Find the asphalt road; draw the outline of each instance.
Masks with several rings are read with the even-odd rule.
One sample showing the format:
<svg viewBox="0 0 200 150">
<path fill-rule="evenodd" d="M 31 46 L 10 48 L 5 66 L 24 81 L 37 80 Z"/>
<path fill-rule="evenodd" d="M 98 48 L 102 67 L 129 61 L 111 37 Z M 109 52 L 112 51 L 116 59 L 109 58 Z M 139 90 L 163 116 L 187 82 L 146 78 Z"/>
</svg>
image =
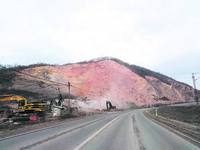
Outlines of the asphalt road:
<svg viewBox="0 0 200 150">
<path fill-rule="evenodd" d="M 200 150 L 200 149 L 178 136 L 153 122 L 145 117 L 142 112 L 144 110 L 133 110 L 131 111 L 127 111 L 114 113 L 112 112 L 104 114 L 70 122 L 57 126 L 39 131 L 26 134 L 7 139 L 0 141 L 0 150 L 24 150 L 28 149 L 33 150 L 99 150 L 163 150 Z"/>
</svg>

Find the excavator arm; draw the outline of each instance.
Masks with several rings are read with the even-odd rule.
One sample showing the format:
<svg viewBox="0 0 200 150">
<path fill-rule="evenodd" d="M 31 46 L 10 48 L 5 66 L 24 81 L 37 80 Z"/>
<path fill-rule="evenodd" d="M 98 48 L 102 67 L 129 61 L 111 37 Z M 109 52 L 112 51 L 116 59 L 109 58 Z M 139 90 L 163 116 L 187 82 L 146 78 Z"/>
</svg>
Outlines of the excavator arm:
<svg viewBox="0 0 200 150">
<path fill-rule="evenodd" d="M 27 99 L 26 99 L 23 97 L 16 95 L 0 95 L 0 102 L 7 102 L 18 101 L 18 109 L 22 109 L 26 104 L 27 106 Z"/>
<path fill-rule="evenodd" d="M 35 115 L 43 118 L 45 117 L 45 113 L 48 109 L 49 111 L 50 104 L 44 102 L 38 102 L 28 103 L 28 100 L 21 96 L 15 95 L 11 95 L 12 94 L 8 95 L 0 95 L 0 109 L 2 116 L 9 116 L 9 113 L 12 113 L 14 109 L 16 115 L 17 114 L 26 116 L 30 116 Z M 18 105 L 17 107 L 13 107 L 16 105 Z M 5 114 L 7 115 L 4 115 Z"/>
</svg>

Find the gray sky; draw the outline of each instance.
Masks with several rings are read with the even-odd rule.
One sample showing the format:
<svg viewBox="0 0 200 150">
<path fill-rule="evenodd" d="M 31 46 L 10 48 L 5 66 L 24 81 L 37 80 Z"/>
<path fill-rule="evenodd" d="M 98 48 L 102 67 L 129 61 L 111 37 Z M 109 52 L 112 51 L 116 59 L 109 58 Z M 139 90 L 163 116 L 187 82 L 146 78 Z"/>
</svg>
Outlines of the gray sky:
<svg viewBox="0 0 200 150">
<path fill-rule="evenodd" d="M 200 63 L 199 59 L 200 55 L 200 0 L 104 0 L 11 0 L 0 0 L 0 65 L 12 64 L 27 65 L 40 62 L 55 64 L 62 64 L 78 62 L 104 56 L 109 56 L 118 58 L 128 63 L 138 65 L 166 75 L 182 82 L 192 85 L 191 73 L 196 72 L 200 72 Z M 197 86 L 200 90 L 200 81 L 197 80 Z M 200 73 L 195 76 L 200 78 Z"/>
</svg>

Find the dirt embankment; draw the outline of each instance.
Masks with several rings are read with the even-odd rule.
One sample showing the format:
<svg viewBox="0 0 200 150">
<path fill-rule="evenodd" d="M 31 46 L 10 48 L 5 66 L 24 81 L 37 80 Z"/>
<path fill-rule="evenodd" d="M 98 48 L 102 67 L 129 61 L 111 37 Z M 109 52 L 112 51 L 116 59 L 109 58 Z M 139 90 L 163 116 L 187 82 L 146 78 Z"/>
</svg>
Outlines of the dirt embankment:
<svg viewBox="0 0 200 150">
<path fill-rule="evenodd" d="M 200 106 L 179 106 L 177 107 L 163 107 L 155 109 L 150 110 L 144 113 L 147 117 L 161 125 L 167 128 L 171 131 L 175 133 L 188 140 L 194 144 L 198 146 L 200 146 L 200 118 L 199 114 Z M 156 112 L 157 110 L 157 114 Z"/>
</svg>

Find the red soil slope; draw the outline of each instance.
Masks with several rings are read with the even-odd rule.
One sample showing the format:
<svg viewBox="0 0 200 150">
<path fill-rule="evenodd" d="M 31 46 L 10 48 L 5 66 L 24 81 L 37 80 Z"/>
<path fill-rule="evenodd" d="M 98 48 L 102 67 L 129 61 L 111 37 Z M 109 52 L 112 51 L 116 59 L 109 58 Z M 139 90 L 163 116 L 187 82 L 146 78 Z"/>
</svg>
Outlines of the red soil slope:
<svg viewBox="0 0 200 150">
<path fill-rule="evenodd" d="M 170 80 L 171 85 L 162 82 L 158 79 L 150 76 L 147 76 L 144 78 L 136 74 L 126 67 L 114 61 L 110 60 L 105 60 L 96 62 L 75 64 L 59 66 L 45 66 L 25 69 L 23 72 L 36 76 L 43 79 L 58 82 L 65 84 L 69 82 L 71 83 L 71 94 L 89 98 L 90 99 L 100 101 L 104 104 L 106 100 L 110 101 L 119 108 L 126 107 L 130 107 L 131 105 L 135 105 L 139 106 L 144 105 L 150 105 L 160 103 L 180 102 L 187 101 L 193 99 L 193 93 L 192 88 L 180 83 Z M 36 85 L 29 82 L 29 86 L 24 87 L 20 86 L 20 82 L 19 78 L 26 78 L 27 80 L 31 80 L 29 76 L 18 75 L 12 88 L 17 89 L 23 89 L 50 94 L 51 93 L 50 89 L 45 88 L 45 90 L 34 88 Z M 60 88 L 63 93 L 68 92 L 68 88 L 66 84 L 62 86 L 53 84 L 49 82 L 55 88 Z"/>
</svg>

